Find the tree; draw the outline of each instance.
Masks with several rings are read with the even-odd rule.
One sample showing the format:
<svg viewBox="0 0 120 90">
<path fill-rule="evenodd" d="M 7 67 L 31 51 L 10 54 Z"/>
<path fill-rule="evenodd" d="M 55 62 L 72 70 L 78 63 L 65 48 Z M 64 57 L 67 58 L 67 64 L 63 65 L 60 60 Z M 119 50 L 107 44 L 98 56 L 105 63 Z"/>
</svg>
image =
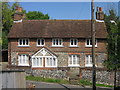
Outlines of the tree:
<svg viewBox="0 0 120 90">
<path fill-rule="evenodd" d="M 14 3 L 13 4 L 10 8 L 9 2 L 2 2 L 2 49 L 7 49 L 8 45 L 8 41 L 7 36 L 10 29 L 13 23 L 13 17 L 11 16 L 13 16 L 15 12 L 15 8 L 16 6 L 20 6 L 19 3 L 16 2 Z"/>
<path fill-rule="evenodd" d="M 114 88 L 116 88 L 116 73 L 117 71 L 120 67 L 120 60 L 119 56 L 120 52 L 119 54 L 119 48 L 118 44 L 120 43 L 119 38 L 118 31 L 119 33 L 119 23 L 118 25 L 119 19 L 116 15 L 114 11 L 115 10 L 109 10 L 109 15 L 105 15 L 105 21 L 108 34 L 107 39 L 107 46 L 108 56 L 108 60 L 105 61 L 105 64 L 108 69 L 109 70 L 113 70 L 115 72 L 114 75 L 115 79 L 114 77 Z"/>
<path fill-rule="evenodd" d="M 45 19 L 49 19 L 49 18 L 48 14 L 43 14 L 42 12 L 36 11 L 28 11 L 30 12 L 26 13 L 26 18 L 29 20 L 36 20 Z"/>
<path fill-rule="evenodd" d="M 12 11 L 8 2 L 2 2 L 2 25 L 3 23 L 2 31 L 9 31 L 10 27 L 11 28 L 13 21 L 12 16 L 11 18 L 12 14 Z"/>
</svg>

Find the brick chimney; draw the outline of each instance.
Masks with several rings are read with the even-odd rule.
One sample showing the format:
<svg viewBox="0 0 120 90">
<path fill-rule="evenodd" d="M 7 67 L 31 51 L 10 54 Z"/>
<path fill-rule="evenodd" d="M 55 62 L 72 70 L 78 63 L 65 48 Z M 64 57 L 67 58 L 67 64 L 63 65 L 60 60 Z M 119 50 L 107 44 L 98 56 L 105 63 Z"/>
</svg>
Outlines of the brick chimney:
<svg viewBox="0 0 120 90">
<path fill-rule="evenodd" d="M 104 20 L 104 12 L 103 12 L 101 7 L 97 7 L 96 18 L 98 20 Z"/>
<path fill-rule="evenodd" d="M 14 16 L 14 22 L 21 21 L 23 20 L 21 19 L 25 19 L 25 15 L 22 11 L 22 7 L 18 7 L 17 5 L 16 10 Z"/>
</svg>

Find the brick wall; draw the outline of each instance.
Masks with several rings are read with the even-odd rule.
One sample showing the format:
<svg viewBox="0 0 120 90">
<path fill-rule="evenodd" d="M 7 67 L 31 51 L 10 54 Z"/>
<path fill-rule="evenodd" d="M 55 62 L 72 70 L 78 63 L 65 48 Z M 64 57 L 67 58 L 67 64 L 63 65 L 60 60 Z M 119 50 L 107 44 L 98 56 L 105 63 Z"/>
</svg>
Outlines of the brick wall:
<svg viewBox="0 0 120 90">
<path fill-rule="evenodd" d="M 41 47 L 42 46 L 36 46 L 36 43 L 37 39 L 30 39 L 30 46 L 28 47 L 22 47 L 18 46 L 18 39 L 10 39 L 9 42 L 8 49 L 8 53 L 9 63 L 11 62 L 9 61 L 16 59 L 17 61 L 18 56 L 17 58 L 18 54 L 27 54 L 31 56 L 32 55 L 44 47 L 48 47 L 47 48 L 58 56 L 58 67 L 61 66 L 59 67 L 64 67 L 68 66 L 68 58 L 69 54 L 76 54 L 76 53 L 80 55 L 80 66 L 84 66 L 85 64 L 85 55 L 87 54 L 91 54 L 91 47 L 85 47 L 85 39 L 78 39 L 78 47 L 69 47 L 70 45 L 70 39 L 63 39 L 63 47 L 52 47 L 52 39 L 45 39 L 45 46 Z M 102 64 L 106 57 L 106 40 L 104 40 L 98 39 L 97 42 L 97 47 L 95 48 L 96 50 L 97 59 L 96 63 L 97 61 L 97 66 L 102 67 Z"/>
</svg>

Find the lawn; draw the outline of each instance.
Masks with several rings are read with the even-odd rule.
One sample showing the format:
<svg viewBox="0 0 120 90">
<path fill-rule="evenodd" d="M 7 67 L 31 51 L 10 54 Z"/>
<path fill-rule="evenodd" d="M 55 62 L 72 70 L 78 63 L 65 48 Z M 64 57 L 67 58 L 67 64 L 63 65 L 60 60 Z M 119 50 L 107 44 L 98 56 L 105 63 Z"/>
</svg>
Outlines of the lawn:
<svg viewBox="0 0 120 90">
<path fill-rule="evenodd" d="M 55 83 L 66 84 L 70 84 L 68 80 L 58 79 L 48 78 L 38 77 L 30 76 L 26 76 L 26 80 L 38 81 L 47 82 Z M 92 86 L 92 83 L 90 81 L 86 80 L 79 80 L 79 84 L 85 86 Z M 97 83 L 96 86 L 99 87 L 108 87 L 112 88 L 113 86 L 112 85 L 108 85 L 102 84 Z"/>
</svg>

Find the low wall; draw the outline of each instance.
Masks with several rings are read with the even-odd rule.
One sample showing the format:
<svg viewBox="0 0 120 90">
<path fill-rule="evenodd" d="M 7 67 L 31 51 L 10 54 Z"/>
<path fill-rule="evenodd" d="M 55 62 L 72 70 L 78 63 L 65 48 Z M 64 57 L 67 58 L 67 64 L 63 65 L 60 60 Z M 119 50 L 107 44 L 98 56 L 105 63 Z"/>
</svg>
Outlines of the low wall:
<svg viewBox="0 0 120 90">
<path fill-rule="evenodd" d="M 32 75 L 37 76 L 50 78 L 65 79 L 68 79 L 67 74 L 68 71 L 66 70 L 62 71 L 64 70 L 33 70 L 32 73 Z"/>
<path fill-rule="evenodd" d="M 99 68 L 97 68 L 96 71 L 96 81 L 97 83 L 106 84 L 113 85 L 114 83 L 114 71 L 107 71 L 107 69 Z M 81 68 L 80 71 L 80 77 L 81 79 L 85 79 L 91 81 L 92 81 L 92 68 Z M 118 71 L 116 75 L 117 80 L 117 84 L 119 84 L 120 86 L 119 82 L 120 84 L 120 71 Z"/>
<path fill-rule="evenodd" d="M 92 68 L 77 68 L 73 67 L 75 68 L 66 67 L 62 67 L 60 68 L 59 68 L 51 70 L 41 70 L 37 69 L 33 70 L 32 69 L 32 75 L 37 76 L 50 78 L 65 79 L 69 80 L 70 77 L 76 77 L 74 78 L 79 77 L 80 79 L 84 79 L 87 80 L 92 81 Z M 114 72 L 112 71 L 107 71 L 107 69 L 99 68 L 97 68 L 96 73 L 96 79 L 97 83 L 106 84 L 113 85 L 114 83 Z M 120 71 L 118 72 L 117 73 L 117 78 L 116 76 L 117 80 L 117 84 L 119 84 L 120 86 Z M 29 72 L 31 71 L 27 71 Z M 28 73 L 30 74 L 31 74 L 31 73 Z"/>
</svg>

